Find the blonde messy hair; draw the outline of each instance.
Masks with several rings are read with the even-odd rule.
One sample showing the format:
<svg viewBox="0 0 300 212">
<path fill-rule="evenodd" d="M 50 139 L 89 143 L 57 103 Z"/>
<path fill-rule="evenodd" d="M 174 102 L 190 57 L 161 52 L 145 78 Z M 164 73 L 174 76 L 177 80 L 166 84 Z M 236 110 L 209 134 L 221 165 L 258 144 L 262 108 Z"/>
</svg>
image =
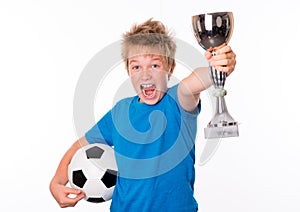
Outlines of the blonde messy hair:
<svg viewBox="0 0 300 212">
<path fill-rule="evenodd" d="M 137 25 L 138 24 L 133 25 L 129 32 L 123 33 L 122 51 L 121 55 L 126 65 L 126 69 L 128 70 L 128 58 L 136 55 L 147 54 L 157 54 L 161 55 L 166 62 L 169 69 L 173 68 L 175 65 L 175 59 L 176 45 L 174 41 L 173 42 L 173 37 L 167 28 L 159 21 L 155 21 L 151 18 L 144 23 Z"/>
</svg>

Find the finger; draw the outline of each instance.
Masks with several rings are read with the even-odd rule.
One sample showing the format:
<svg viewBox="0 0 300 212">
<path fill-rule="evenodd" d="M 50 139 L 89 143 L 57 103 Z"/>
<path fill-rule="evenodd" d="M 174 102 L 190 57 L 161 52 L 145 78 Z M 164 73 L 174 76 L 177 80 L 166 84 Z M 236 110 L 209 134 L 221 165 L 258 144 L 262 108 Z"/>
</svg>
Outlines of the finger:
<svg viewBox="0 0 300 212">
<path fill-rule="evenodd" d="M 232 52 L 232 50 L 230 46 L 226 45 L 224 45 L 224 46 L 216 51 L 216 55 L 226 54 L 227 53 Z"/>
<path fill-rule="evenodd" d="M 68 196 L 66 196 L 60 199 L 60 205 L 62 208 L 69 207 L 74 207 L 78 202 L 79 201 L 85 197 L 85 193 L 83 192 L 79 193 L 79 194 L 72 197 Z"/>
<path fill-rule="evenodd" d="M 236 62 L 234 61 L 236 60 L 230 59 L 220 59 L 222 60 L 217 60 L 211 61 L 211 66 L 215 67 L 218 66 L 234 66 Z"/>
<path fill-rule="evenodd" d="M 75 199 L 67 196 L 63 196 L 58 199 L 58 204 L 59 204 L 61 208 L 71 207 L 75 205 L 77 203 L 76 200 L 73 200 Z"/>
<path fill-rule="evenodd" d="M 204 54 L 204 55 L 208 61 L 211 60 L 213 56 L 211 52 L 207 50 Z"/>
<path fill-rule="evenodd" d="M 73 207 L 79 202 L 74 199 L 76 198 L 68 198 L 67 199 L 66 198 L 62 204 L 61 202 L 60 206 L 63 208 L 69 207 Z"/>
<path fill-rule="evenodd" d="M 83 192 L 81 193 L 74 198 L 75 201 L 77 202 L 84 198 L 85 197 L 85 193 Z"/>
<path fill-rule="evenodd" d="M 83 192 L 81 190 L 72 188 L 66 187 L 64 192 L 68 194 L 72 194 L 77 195 Z"/>
<path fill-rule="evenodd" d="M 234 70 L 234 66 L 218 66 L 214 68 L 218 69 L 217 70 L 221 72 L 225 72 L 228 77 L 233 71 Z"/>
<path fill-rule="evenodd" d="M 217 60 L 216 61 L 218 60 L 227 59 L 234 59 L 235 61 L 236 56 L 234 52 L 227 52 L 229 53 L 220 54 L 213 56 L 213 60 Z"/>
<path fill-rule="evenodd" d="M 208 52 L 212 52 L 214 49 L 211 47 L 207 49 Z"/>
</svg>

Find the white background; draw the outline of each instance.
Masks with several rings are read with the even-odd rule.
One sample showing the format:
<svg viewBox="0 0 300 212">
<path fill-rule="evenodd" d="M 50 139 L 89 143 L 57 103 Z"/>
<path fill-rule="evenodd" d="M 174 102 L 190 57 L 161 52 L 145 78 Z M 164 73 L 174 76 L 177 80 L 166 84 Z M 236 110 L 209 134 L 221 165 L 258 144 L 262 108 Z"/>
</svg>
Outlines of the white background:
<svg viewBox="0 0 300 212">
<path fill-rule="evenodd" d="M 279 1 L 275 0 L 229 1 L 187 0 L 183 1 L 165 0 L 142 1 L 136 0 L 103 1 L 89 0 L 82 1 L 74 0 L 30 1 L 0 0 L 0 86 L 1 108 L 0 112 L 1 146 L 0 160 L 1 166 L 1 174 L 0 211 L 108 211 L 109 203 L 93 204 L 81 200 L 75 208 L 60 209 L 49 192 L 48 185 L 64 152 L 78 137 L 74 129 L 73 118 L 73 97 L 77 81 L 85 66 L 95 54 L 108 45 L 120 39 L 122 34 L 134 23 L 139 23 L 151 17 L 161 21 L 176 32 L 177 37 L 200 49 L 191 32 L 191 16 L 199 13 L 218 11 L 233 11 L 235 20 L 234 32 L 230 44 L 237 55 L 237 63 L 236 70 L 225 83 L 228 94 L 226 98 L 227 106 L 233 117 L 241 123 L 239 138 L 224 139 L 211 159 L 204 166 L 196 162 L 196 171 L 195 196 L 199 204 L 199 211 L 207 212 L 230 211 L 234 212 L 273 211 L 300 211 L 300 168 L 300 140 L 298 135 L 300 124 L 299 105 L 299 39 L 300 35 L 298 3 L 292 0 Z M 99 118 L 112 105 L 113 89 L 121 82 L 108 77 L 109 83 L 98 91 L 96 117 Z M 199 134 L 197 144 L 197 155 L 198 161 L 206 141 L 202 131 L 211 117 L 212 108 L 207 97 L 203 95 L 203 109 L 199 119 Z M 126 79 L 126 73 L 121 70 L 117 77 Z M 101 99 L 101 94 L 108 97 Z"/>
</svg>

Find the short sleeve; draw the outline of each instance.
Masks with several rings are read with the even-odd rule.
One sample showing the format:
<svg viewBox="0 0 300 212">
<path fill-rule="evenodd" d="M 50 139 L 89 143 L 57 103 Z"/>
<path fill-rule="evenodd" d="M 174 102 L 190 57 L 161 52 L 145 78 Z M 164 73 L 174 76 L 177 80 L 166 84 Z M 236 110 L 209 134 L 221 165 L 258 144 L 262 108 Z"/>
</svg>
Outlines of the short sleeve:
<svg viewBox="0 0 300 212">
<path fill-rule="evenodd" d="M 199 114 L 201 110 L 201 100 L 199 100 L 197 107 L 194 112 L 188 112 L 183 109 L 180 104 L 178 98 L 178 85 L 180 84 L 177 84 L 170 88 L 169 89 L 167 94 L 175 101 L 178 106 L 180 110 L 181 115 L 182 115 L 187 118 L 196 118 Z"/>
<path fill-rule="evenodd" d="M 110 145 L 108 146 L 113 146 L 112 135 L 112 124 L 111 111 L 110 111 L 100 119 L 91 129 L 86 132 L 85 137 L 90 144 L 97 143 L 104 143 Z"/>
</svg>

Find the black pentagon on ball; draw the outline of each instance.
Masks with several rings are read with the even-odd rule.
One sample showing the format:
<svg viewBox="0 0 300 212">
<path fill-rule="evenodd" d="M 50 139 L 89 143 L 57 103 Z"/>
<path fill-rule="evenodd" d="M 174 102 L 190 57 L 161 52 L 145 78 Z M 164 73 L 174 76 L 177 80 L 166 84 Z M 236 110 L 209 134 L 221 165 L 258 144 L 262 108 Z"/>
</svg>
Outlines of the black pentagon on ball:
<svg viewBox="0 0 300 212">
<path fill-rule="evenodd" d="M 86 183 L 87 179 L 84 174 L 82 170 L 75 170 L 77 171 L 73 171 L 72 176 L 74 186 L 75 185 L 79 187 L 79 188 L 83 188 L 84 184 Z"/>
<path fill-rule="evenodd" d="M 96 146 L 92 147 L 86 150 L 86 153 L 87 159 L 100 159 L 102 156 L 104 152 L 104 150 Z"/>
<path fill-rule="evenodd" d="M 98 198 L 90 197 L 87 199 L 88 202 L 97 203 L 105 202 L 106 201 L 102 198 Z"/>
<path fill-rule="evenodd" d="M 102 180 L 102 181 L 108 189 L 109 188 L 115 186 L 117 178 L 117 171 L 108 169 L 105 173 L 101 180 Z"/>
</svg>

